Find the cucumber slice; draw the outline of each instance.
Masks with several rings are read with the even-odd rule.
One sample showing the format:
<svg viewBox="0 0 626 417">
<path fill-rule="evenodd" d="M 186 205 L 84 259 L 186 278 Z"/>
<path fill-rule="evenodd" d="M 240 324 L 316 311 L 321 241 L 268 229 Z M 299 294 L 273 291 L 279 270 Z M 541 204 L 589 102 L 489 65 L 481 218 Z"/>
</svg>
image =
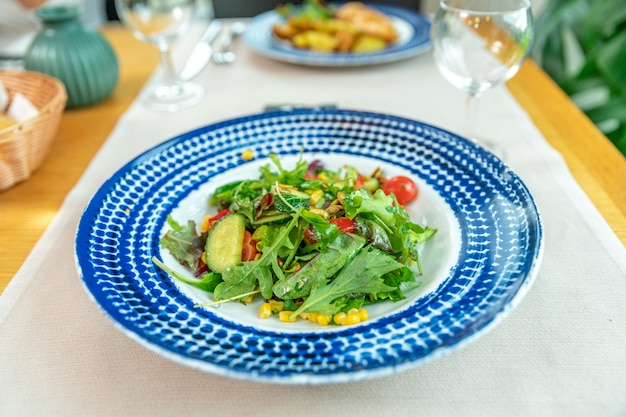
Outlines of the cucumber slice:
<svg viewBox="0 0 626 417">
<path fill-rule="evenodd" d="M 254 220 L 253 225 L 258 226 L 265 224 L 269 225 L 274 224 L 286 223 L 291 217 L 291 213 L 280 213 L 276 214 L 266 215 L 258 219 Z"/>
<path fill-rule="evenodd" d="M 243 215 L 236 213 L 232 213 L 225 216 L 220 220 L 214 224 L 208 235 L 206 245 L 206 257 L 207 265 L 213 272 L 222 273 L 227 269 L 242 262 L 242 252 L 245 227 L 245 219 Z"/>
</svg>

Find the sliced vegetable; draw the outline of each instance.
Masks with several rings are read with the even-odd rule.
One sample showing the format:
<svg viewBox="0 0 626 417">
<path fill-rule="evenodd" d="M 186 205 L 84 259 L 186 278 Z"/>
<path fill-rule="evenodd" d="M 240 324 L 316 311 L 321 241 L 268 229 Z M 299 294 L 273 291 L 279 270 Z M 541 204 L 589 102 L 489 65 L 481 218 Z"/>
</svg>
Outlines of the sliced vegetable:
<svg viewBox="0 0 626 417">
<path fill-rule="evenodd" d="M 355 221 L 346 217 L 339 217 L 337 218 L 329 219 L 330 223 L 334 224 L 341 230 L 345 233 L 355 233 L 357 230 L 357 226 Z"/>
<path fill-rule="evenodd" d="M 274 213 L 266 213 L 262 216 L 256 219 L 252 222 L 255 226 L 275 224 L 286 223 L 291 217 L 289 213 L 278 213 L 272 212 Z"/>
<path fill-rule="evenodd" d="M 231 212 L 230 209 L 225 209 L 212 216 L 210 215 L 205 216 L 202 226 L 202 230 L 206 232 L 208 232 L 213 226 L 216 222 Z"/>
<path fill-rule="evenodd" d="M 249 261 L 254 260 L 258 252 L 256 245 L 256 241 L 252 239 L 252 234 L 247 230 L 244 231 L 244 236 L 242 248 L 242 261 L 245 262 Z"/>
<path fill-rule="evenodd" d="M 405 205 L 415 199 L 418 194 L 418 190 L 416 184 L 409 178 L 405 176 L 395 176 L 386 181 L 382 188 L 385 194 L 389 195 L 393 193 L 400 204 Z"/>
<path fill-rule="evenodd" d="M 215 224 L 208 235 L 206 245 L 206 264 L 213 272 L 222 273 L 226 270 L 242 262 L 242 253 L 245 230 L 245 217 L 236 213 L 232 213 L 225 216 Z"/>
</svg>

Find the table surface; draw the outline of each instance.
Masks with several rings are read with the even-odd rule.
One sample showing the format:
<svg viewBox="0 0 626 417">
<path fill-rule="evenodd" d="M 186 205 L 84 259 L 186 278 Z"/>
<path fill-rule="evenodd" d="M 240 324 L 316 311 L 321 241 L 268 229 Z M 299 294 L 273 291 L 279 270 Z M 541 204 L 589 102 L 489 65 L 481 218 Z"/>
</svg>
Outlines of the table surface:
<svg viewBox="0 0 626 417">
<path fill-rule="evenodd" d="M 48 156 L 42 165 L 28 180 L 0 193 L 0 251 L 2 258 L 0 265 L 0 291 L 4 290 L 60 208 L 66 195 L 74 186 L 93 157 L 111 132 L 120 116 L 125 112 L 158 64 L 158 54 L 153 46 L 136 40 L 130 32 L 118 26 L 109 26 L 101 29 L 116 51 L 120 64 L 120 78 L 118 87 L 110 98 L 99 104 L 83 109 L 66 110 L 60 124 L 57 137 Z M 527 61 L 516 76 L 508 82 L 508 88 L 526 111 L 545 138 L 563 157 L 576 180 L 625 246 L 626 244 L 626 173 L 626 160 L 607 139 L 534 62 Z"/>
</svg>

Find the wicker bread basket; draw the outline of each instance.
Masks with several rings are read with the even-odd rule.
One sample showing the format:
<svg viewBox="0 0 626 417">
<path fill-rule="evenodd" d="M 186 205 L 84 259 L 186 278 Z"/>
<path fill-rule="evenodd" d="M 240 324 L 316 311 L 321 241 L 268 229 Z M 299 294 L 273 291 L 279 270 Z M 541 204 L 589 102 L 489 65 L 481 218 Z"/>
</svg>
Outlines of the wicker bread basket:
<svg viewBox="0 0 626 417">
<path fill-rule="evenodd" d="M 66 91 L 63 84 L 57 79 L 37 72 L 27 71 L 0 71 L 0 79 L 11 98 L 17 91 L 25 96 L 39 111 L 38 115 L 0 130 L 0 191 L 6 190 L 15 184 L 29 178 L 32 172 L 38 168 L 47 154 L 56 135 L 57 130 L 67 99 Z"/>
</svg>

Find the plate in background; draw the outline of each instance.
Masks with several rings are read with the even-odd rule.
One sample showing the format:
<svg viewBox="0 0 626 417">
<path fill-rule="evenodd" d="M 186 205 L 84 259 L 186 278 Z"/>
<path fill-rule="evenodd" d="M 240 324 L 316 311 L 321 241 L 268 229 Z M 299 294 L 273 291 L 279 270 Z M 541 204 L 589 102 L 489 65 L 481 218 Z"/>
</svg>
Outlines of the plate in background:
<svg viewBox="0 0 626 417">
<path fill-rule="evenodd" d="M 392 45 L 381 51 L 367 54 L 341 53 L 318 53 L 296 48 L 283 41 L 277 40 L 272 33 L 272 26 L 281 23 L 283 18 L 276 12 L 272 10 L 261 14 L 251 19 L 244 34 L 244 39 L 251 48 L 262 55 L 277 60 L 300 65 L 334 67 L 344 67 L 361 66 L 393 62 L 413 57 L 430 50 L 430 22 L 423 16 L 416 11 L 398 6 L 368 4 L 369 6 L 382 12 L 390 17 L 399 35 L 399 39 Z"/>
</svg>

